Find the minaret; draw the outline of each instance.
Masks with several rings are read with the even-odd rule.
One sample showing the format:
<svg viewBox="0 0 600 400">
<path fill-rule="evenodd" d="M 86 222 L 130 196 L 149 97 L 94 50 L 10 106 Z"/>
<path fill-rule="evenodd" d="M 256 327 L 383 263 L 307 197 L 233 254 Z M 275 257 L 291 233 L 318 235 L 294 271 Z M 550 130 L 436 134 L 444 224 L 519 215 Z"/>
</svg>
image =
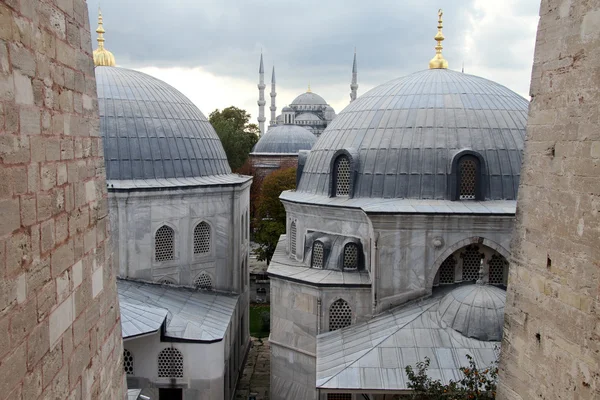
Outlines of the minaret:
<svg viewBox="0 0 600 400">
<path fill-rule="evenodd" d="M 262 136 L 265 132 L 265 128 L 264 124 L 266 120 L 265 115 L 265 105 L 266 103 L 264 95 L 264 91 L 266 86 L 264 82 L 264 73 L 263 56 L 261 51 L 260 65 L 259 68 L 259 82 L 258 86 L 259 92 L 259 99 L 257 103 L 259 107 L 259 115 L 257 119 L 259 123 L 259 129 Z"/>
<path fill-rule="evenodd" d="M 93 51 L 93 58 L 95 66 L 108 66 L 115 67 L 115 59 L 113 54 L 109 51 L 104 48 L 104 41 L 105 43 L 104 35 L 105 31 L 103 27 L 103 19 L 102 14 L 100 8 L 98 11 L 98 26 L 96 32 L 98 35 L 97 41 L 98 43 L 98 48 Z"/>
<path fill-rule="evenodd" d="M 356 54 L 356 50 L 355 48 L 354 55 L 352 73 L 352 81 L 350 86 L 351 90 L 350 97 L 350 102 L 353 102 L 357 97 L 357 91 L 358 87 L 357 80 L 357 67 Z"/>
<path fill-rule="evenodd" d="M 270 126 L 273 126 L 277 124 L 276 119 L 276 109 L 277 111 L 276 102 L 276 85 L 275 72 L 274 65 L 272 70 L 271 91 L 270 95 L 271 99 L 271 104 L 270 108 L 271 114 Z"/>
<path fill-rule="evenodd" d="M 443 25 L 443 21 L 442 19 L 443 13 L 442 9 L 439 9 L 438 14 L 438 32 L 434 38 L 437 42 L 436 48 L 436 54 L 433 59 L 429 63 L 429 69 L 448 69 L 448 62 L 444 58 L 442 54 L 442 50 L 443 48 L 442 43 L 445 38 L 442 32 Z"/>
</svg>

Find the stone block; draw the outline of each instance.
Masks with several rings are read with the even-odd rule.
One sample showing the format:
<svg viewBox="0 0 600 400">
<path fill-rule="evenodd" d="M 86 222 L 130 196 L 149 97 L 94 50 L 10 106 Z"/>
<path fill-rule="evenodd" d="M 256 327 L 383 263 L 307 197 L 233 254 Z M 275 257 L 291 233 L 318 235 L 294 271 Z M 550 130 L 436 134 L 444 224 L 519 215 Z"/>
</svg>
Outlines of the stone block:
<svg viewBox="0 0 600 400">
<path fill-rule="evenodd" d="M 44 388 L 49 385 L 52 381 L 63 365 L 63 357 L 62 342 L 55 347 L 50 351 L 46 353 L 42 359 L 42 372 L 43 380 L 42 384 Z"/>
<path fill-rule="evenodd" d="M 70 240 L 62 245 L 58 247 L 52 252 L 51 257 L 51 266 L 52 276 L 56 277 L 64 272 L 67 268 L 71 267 L 74 263 L 74 253 L 73 242 L 74 241 Z"/>
<path fill-rule="evenodd" d="M 18 198 L 14 198 L 10 199 L 0 199 L 0 236 L 3 236 L 7 234 L 12 232 L 20 227 L 20 217 L 19 202 Z"/>
<path fill-rule="evenodd" d="M 9 393 L 14 389 L 16 385 L 22 381 L 27 371 L 26 356 L 27 343 L 23 342 L 8 356 L 3 361 L 0 365 L 0 374 L 3 378 L 0 381 L 0 393 Z"/>
<path fill-rule="evenodd" d="M 37 317 L 36 313 L 37 311 L 35 298 L 23 304 L 18 310 L 19 311 L 11 315 L 10 333 L 11 343 L 16 344 L 20 343 L 37 325 Z M 3 335 L 7 333 L 8 332 L 4 332 Z"/>
<path fill-rule="evenodd" d="M 50 313 L 49 318 L 49 333 L 50 347 L 53 348 L 58 342 L 64 332 L 71 327 L 73 320 L 73 313 L 74 309 L 73 300 L 73 296 L 69 296 L 66 300 L 61 303 L 55 310 Z"/>
<path fill-rule="evenodd" d="M 24 74 L 19 71 L 15 71 L 13 75 L 14 79 L 14 94 L 15 100 L 17 104 L 28 105 L 34 105 L 34 94 L 32 81 L 30 77 Z M 1 91 L 1 85 L 0 88 Z"/>
<path fill-rule="evenodd" d="M 9 47 L 9 51 L 11 56 L 11 61 L 13 69 L 18 71 L 24 75 L 26 75 L 30 77 L 34 77 L 36 72 L 36 58 L 34 54 L 29 50 L 21 45 L 15 43 L 11 43 Z"/>
<path fill-rule="evenodd" d="M 28 135 L 39 135 L 41 132 L 41 114 L 39 109 L 27 108 L 21 108 L 19 112 L 21 133 Z"/>
</svg>

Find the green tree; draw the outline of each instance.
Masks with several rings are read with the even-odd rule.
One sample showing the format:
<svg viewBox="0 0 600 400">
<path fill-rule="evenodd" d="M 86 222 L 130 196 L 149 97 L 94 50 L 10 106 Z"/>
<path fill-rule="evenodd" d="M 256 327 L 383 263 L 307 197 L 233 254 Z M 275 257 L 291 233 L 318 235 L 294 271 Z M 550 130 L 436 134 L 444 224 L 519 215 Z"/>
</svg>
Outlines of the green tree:
<svg viewBox="0 0 600 400">
<path fill-rule="evenodd" d="M 274 172 L 264 179 L 258 202 L 256 230 L 254 240 L 259 246 L 256 252 L 258 260 L 266 260 L 269 264 L 278 242 L 279 238 L 286 231 L 286 216 L 284 207 L 279 198 L 282 191 L 295 189 L 296 185 L 296 168 L 287 168 L 289 169 L 279 170 Z"/>
<path fill-rule="evenodd" d="M 459 368 L 464 377 L 459 382 L 451 381 L 446 385 L 442 384 L 439 380 L 434 380 L 427 376 L 427 371 L 430 365 L 430 360 L 427 356 L 424 361 L 416 363 L 416 372 L 410 365 L 405 368 L 406 373 L 409 380 L 408 387 L 413 390 L 412 398 L 416 400 L 435 400 L 439 399 L 450 400 L 488 400 L 495 399 L 496 393 L 498 370 L 496 364 L 483 370 L 478 369 L 474 360 L 470 355 L 466 355 L 469 362 L 469 367 Z"/>
<path fill-rule="evenodd" d="M 216 131 L 223 145 L 229 164 L 233 171 L 236 171 L 243 166 L 253 146 L 258 141 L 259 129 L 257 125 L 249 123 L 251 115 L 244 110 L 231 105 L 221 111 L 218 109 L 209 114 L 209 120 Z"/>
</svg>

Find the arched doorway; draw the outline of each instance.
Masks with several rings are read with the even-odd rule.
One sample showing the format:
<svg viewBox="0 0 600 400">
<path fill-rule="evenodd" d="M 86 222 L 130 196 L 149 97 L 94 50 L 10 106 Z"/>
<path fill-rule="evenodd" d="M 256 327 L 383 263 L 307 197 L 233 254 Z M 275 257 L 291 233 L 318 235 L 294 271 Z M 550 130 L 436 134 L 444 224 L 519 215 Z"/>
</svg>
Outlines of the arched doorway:
<svg viewBox="0 0 600 400">
<path fill-rule="evenodd" d="M 433 283 L 434 287 L 442 285 L 464 282 L 475 282 L 479 277 L 481 267 L 483 267 L 483 281 L 488 284 L 506 287 L 508 275 L 508 262 L 505 257 L 493 249 L 482 244 L 474 243 L 465 246 L 457 250 L 445 259 L 441 264 L 435 276 Z"/>
</svg>

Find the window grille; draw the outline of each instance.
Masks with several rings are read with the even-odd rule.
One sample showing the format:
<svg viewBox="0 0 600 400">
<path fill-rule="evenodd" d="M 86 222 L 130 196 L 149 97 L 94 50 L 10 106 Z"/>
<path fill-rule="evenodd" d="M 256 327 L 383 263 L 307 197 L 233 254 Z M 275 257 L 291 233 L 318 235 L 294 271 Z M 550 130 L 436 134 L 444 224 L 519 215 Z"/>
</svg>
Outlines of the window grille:
<svg viewBox="0 0 600 400">
<path fill-rule="evenodd" d="M 352 396 L 351 394 L 343 393 L 330 393 L 328 394 L 327 395 L 327 400 L 352 400 Z"/>
<path fill-rule="evenodd" d="M 350 191 L 350 163 L 348 157 L 342 155 L 336 160 L 335 167 L 335 172 L 336 196 L 348 196 Z"/>
<path fill-rule="evenodd" d="M 358 266 L 358 248 L 357 244 L 353 243 L 349 243 L 344 246 L 343 263 L 343 268 L 346 270 L 356 270 Z"/>
<path fill-rule="evenodd" d="M 168 279 L 163 279 L 158 283 L 165 285 L 172 285 L 175 283 L 172 280 Z"/>
<path fill-rule="evenodd" d="M 174 231 L 170 226 L 163 225 L 156 231 L 155 238 L 155 257 L 156 261 L 168 261 L 174 259 Z"/>
<path fill-rule="evenodd" d="M 351 325 L 352 321 L 352 311 L 349 305 L 346 301 L 342 299 L 338 299 L 330 306 L 329 313 L 329 330 L 334 331 Z"/>
<path fill-rule="evenodd" d="M 457 262 L 454 256 L 450 255 L 441 265 L 439 271 L 439 284 L 451 284 L 455 282 L 455 269 Z"/>
<path fill-rule="evenodd" d="M 500 255 L 494 254 L 491 258 L 489 262 L 489 283 L 495 285 L 506 285 L 504 277 L 505 268 L 509 265 L 505 258 Z"/>
<path fill-rule="evenodd" d="M 166 348 L 161 351 L 158 356 L 158 378 L 183 378 L 183 356 L 180 351 L 174 348 Z"/>
<path fill-rule="evenodd" d="M 194 254 L 204 254 L 209 253 L 210 249 L 211 235 L 210 226 L 207 222 L 202 222 L 195 226 L 194 233 Z"/>
<path fill-rule="evenodd" d="M 133 370 L 134 363 L 133 356 L 129 350 L 125 349 L 124 348 L 123 360 L 124 370 L 127 376 L 128 375 L 133 375 L 134 373 L 134 368 Z"/>
<path fill-rule="evenodd" d="M 290 228 L 290 256 L 295 259 L 296 251 L 296 225 L 295 221 L 292 221 Z"/>
<path fill-rule="evenodd" d="M 315 241 L 313 245 L 312 258 L 312 260 L 311 267 L 316 268 L 322 269 L 324 264 L 324 247 L 322 243 L 323 242 Z"/>
<path fill-rule="evenodd" d="M 477 163 L 474 159 L 470 158 L 462 158 L 459 162 L 460 186 L 459 200 L 476 200 L 476 192 L 477 176 L 478 172 Z"/>
<path fill-rule="evenodd" d="M 479 272 L 481 265 L 481 261 L 483 257 L 483 254 L 479 252 L 479 248 L 476 246 L 468 246 L 465 251 L 462 255 L 463 259 L 462 278 L 463 281 L 476 281 L 479 277 Z"/>
<path fill-rule="evenodd" d="M 202 272 L 195 280 L 194 284 L 196 288 L 197 289 L 212 290 L 212 279 L 210 275 L 204 272 Z"/>
</svg>

